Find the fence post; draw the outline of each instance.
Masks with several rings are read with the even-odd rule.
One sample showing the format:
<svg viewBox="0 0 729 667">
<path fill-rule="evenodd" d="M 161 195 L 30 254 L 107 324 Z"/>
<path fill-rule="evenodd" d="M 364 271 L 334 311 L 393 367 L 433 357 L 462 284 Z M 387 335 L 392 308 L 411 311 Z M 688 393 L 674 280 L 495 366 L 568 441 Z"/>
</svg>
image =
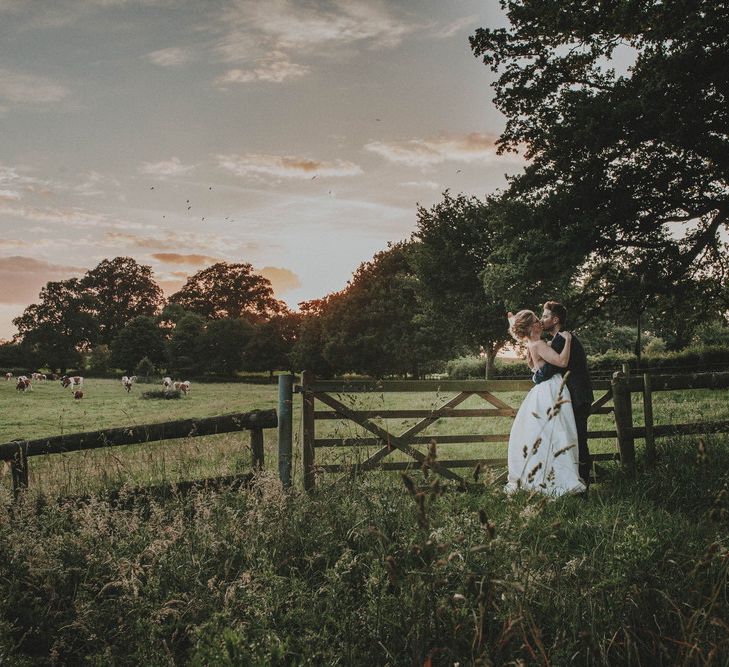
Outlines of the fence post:
<svg viewBox="0 0 729 667">
<path fill-rule="evenodd" d="M 292 447 L 292 426 L 293 376 L 288 374 L 278 376 L 278 461 L 279 477 L 284 487 L 288 489 L 291 485 Z"/>
<path fill-rule="evenodd" d="M 314 380 L 314 374 L 308 371 L 302 371 L 302 378 L 303 412 L 302 416 L 303 428 L 303 438 L 302 436 L 303 447 L 304 489 L 308 491 L 314 490 L 315 482 L 314 468 L 315 454 L 314 450 L 315 428 L 314 405 L 314 393 L 309 389 Z"/>
<path fill-rule="evenodd" d="M 631 395 L 627 377 L 620 371 L 613 373 L 612 384 L 614 413 L 618 445 L 622 466 L 632 471 L 635 463 L 635 451 L 633 429 Z"/>
<path fill-rule="evenodd" d="M 645 373 L 643 377 L 644 381 L 643 398 L 645 430 L 645 442 L 646 460 L 648 464 L 652 465 L 656 460 L 655 441 L 653 427 L 653 417 L 652 394 L 651 377 L 649 373 Z"/>
<path fill-rule="evenodd" d="M 17 499 L 23 489 L 27 489 L 28 485 L 28 463 L 26 450 L 21 442 L 17 442 L 17 450 L 10 461 L 11 465 L 11 474 L 13 494 L 14 499 Z"/>
<path fill-rule="evenodd" d="M 264 445 L 263 430 L 259 428 L 251 430 L 251 439 L 252 461 L 254 470 L 261 470 L 264 466 Z"/>
</svg>

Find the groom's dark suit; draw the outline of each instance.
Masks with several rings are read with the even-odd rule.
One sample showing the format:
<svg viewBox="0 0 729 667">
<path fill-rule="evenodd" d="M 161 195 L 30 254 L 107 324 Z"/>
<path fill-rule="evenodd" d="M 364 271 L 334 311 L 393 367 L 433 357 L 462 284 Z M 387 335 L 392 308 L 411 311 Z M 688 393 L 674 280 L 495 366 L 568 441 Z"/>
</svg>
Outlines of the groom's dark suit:
<svg viewBox="0 0 729 667">
<path fill-rule="evenodd" d="M 589 486 L 590 463 L 587 436 L 587 424 L 594 396 L 588 369 L 586 356 L 583 346 L 573 333 L 572 338 L 569 362 L 567 368 L 569 375 L 567 379 L 567 386 L 569 390 L 577 428 L 579 459 L 579 473 L 584 482 Z M 551 343 L 552 350 L 560 354 L 565 344 L 565 339 L 557 332 Z"/>
</svg>

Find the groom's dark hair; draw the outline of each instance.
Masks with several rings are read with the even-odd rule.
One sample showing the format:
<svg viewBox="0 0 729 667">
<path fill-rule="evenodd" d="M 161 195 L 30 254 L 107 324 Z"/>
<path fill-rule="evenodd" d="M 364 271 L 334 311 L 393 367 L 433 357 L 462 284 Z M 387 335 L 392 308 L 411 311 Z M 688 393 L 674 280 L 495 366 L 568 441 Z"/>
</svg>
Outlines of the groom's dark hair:
<svg viewBox="0 0 729 667">
<path fill-rule="evenodd" d="M 556 301 L 548 301 L 544 304 L 543 308 L 550 311 L 551 313 L 559 319 L 561 327 L 565 327 L 567 319 L 567 309 L 560 303 Z"/>
</svg>

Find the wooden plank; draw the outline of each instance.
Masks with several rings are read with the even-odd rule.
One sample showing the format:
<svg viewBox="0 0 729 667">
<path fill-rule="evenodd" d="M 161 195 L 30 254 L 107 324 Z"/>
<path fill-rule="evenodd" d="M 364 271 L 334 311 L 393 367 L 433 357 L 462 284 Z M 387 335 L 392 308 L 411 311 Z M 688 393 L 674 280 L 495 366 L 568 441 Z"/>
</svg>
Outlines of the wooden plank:
<svg viewBox="0 0 729 667">
<path fill-rule="evenodd" d="M 404 392 L 466 392 L 473 393 L 481 391 L 494 392 L 529 391 L 534 385 L 531 380 L 445 380 L 395 380 L 373 381 L 348 381 L 335 380 L 327 381 L 319 380 L 311 386 L 311 390 L 317 393 L 354 393 L 367 392 L 371 393 Z"/>
<path fill-rule="evenodd" d="M 651 375 L 651 392 L 693 389 L 718 389 L 729 388 L 729 372 L 717 372 L 713 373 L 697 373 L 685 375 Z M 635 393 L 643 391 L 643 376 L 634 376 L 629 379 L 628 384 L 630 391 Z"/>
<path fill-rule="evenodd" d="M 634 469 L 635 461 L 635 453 L 631 396 L 628 386 L 629 379 L 622 372 L 615 372 L 612 382 L 613 390 L 613 402 L 615 410 L 615 421 L 618 445 L 621 457 L 621 463 L 630 470 Z"/>
<path fill-rule="evenodd" d="M 490 435 L 480 435 L 452 435 L 414 436 L 407 441 L 414 445 L 427 445 L 434 441 L 439 445 L 444 444 L 490 443 L 503 442 L 508 442 L 509 438 L 509 434 Z M 333 447 L 342 446 L 346 447 L 357 446 L 379 446 L 383 444 L 383 440 L 379 438 L 317 438 L 314 442 L 314 447 Z"/>
<path fill-rule="evenodd" d="M 326 464 L 319 467 L 326 472 L 351 472 L 377 470 L 418 470 L 419 466 L 413 461 L 404 461 L 400 462 L 388 462 L 380 463 L 373 467 L 363 468 L 355 464 L 350 465 L 344 464 Z M 478 463 L 483 467 L 504 467 L 508 465 L 507 459 L 475 459 L 473 460 L 445 460 L 442 462 L 449 467 L 458 468 L 475 467 Z"/>
<path fill-rule="evenodd" d="M 361 419 L 384 418 L 425 418 L 433 416 L 433 410 L 423 409 L 406 409 L 402 410 L 371 410 L 367 411 L 357 410 L 353 412 Z M 517 412 L 512 408 L 506 409 L 464 409 L 460 410 L 446 409 L 436 418 L 497 417 L 503 416 L 512 417 Z M 315 420 L 340 420 L 345 419 L 340 413 L 333 411 L 315 411 Z"/>
<path fill-rule="evenodd" d="M 596 439 L 617 438 L 617 430 L 603 430 L 599 431 L 588 431 L 588 439 Z"/>
<path fill-rule="evenodd" d="M 28 485 L 28 464 L 26 447 L 22 443 L 17 443 L 14 455 L 10 461 L 13 497 L 17 500 L 23 490 L 27 489 Z"/>
<path fill-rule="evenodd" d="M 441 406 L 432 414 L 414 425 L 398 436 L 400 443 L 408 442 L 414 435 L 423 430 L 436 421 L 438 413 L 444 410 L 453 408 L 470 397 L 469 392 L 461 392 Z M 391 449 L 387 444 L 362 463 L 362 467 L 366 467 L 375 463 L 389 454 Z"/>
<path fill-rule="evenodd" d="M 401 439 L 401 436 L 395 436 L 391 434 L 377 425 L 367 420 L 360 420 L 355 417 L 352 410 L 327 394 L 320 394 L 316 396 L 319 400 L 335 410 L 340 411 L 343 415 L 362 426 L 388 443 L 388 446 L 384 447 L 385 455 L 391 451 L 389 447 L 395 447 L 408 454 L 422 464 L 425 463 L 426 458 L 425 455 L 409 446 L 405 440 Z M 461 477 L 453 473 L 436 461 L 430 467 L 445 477 L 461 481 Z M 372 461 L 373 457 L 370 457 L 367 462 Z"/>
<path fill-rule="evenodd" d="M 480 391 L 475 393 L 477 395 L 496 407 L 496 408 L 504 410 L 508 410 L 512 416 L 515 416 L 518 410 L 504 402 L 499 399 L 491 393 L 487 391 Z"/>
<path fill-rule="evenodd" d="M 252 429 L 250 437 L 251 437 L 252 465 L 254 469 L 262 469 L 264 466 L 264 446 L 263 431 L 260 429 Z"/>
<path fill-rule="evenodd" d="M 117 428 L 90 432 L 69 434 L 28 441 L 16 441 L 0 445 L 0 460 L 11 460 L 17 450 L 18 442 L 23 442 L 27 456 L 34 456 L 100 448 L 105 447 L 145 443 L 173 439 L 203 436 L 261 428 L 273 428 L 277 426 L 277 417 L 275 409 L 270 409 L 205 418 L 180 420 L 154 424 Z"/>
<path fill-rule="evenodd" d="M 595 401 L 593 403 L 591 407 L 591 414 L 605 414 L 601 411 L 606 403 L 611 400 L 613 396 L 611 386 L 604 395 Z M 612 412 L 614 408 L 610 407 L 610 412 Z"/>
<path fill-rule="evenodd" d="M 655 441 L 653 430 L 653 415 L 651 375 L 646 372 L 643 376 L 644 382 L 643 396 L 645 441 L 645 446 L 646 458 L 649 465 L 655 463 L 656 456 Z"/>
<path fill-rule="evenodd" d="M 315 451 L 314 447 L 315 433 L 314 402 L 314 394 L 309 389 L 309 385 L 314 379 L 313 373 L 305 370 L 302 374 L 303 399 L 302 420 L 303 469 L 304 477 L 304 488 L 307 492 L 313 490 L 315 485 L 315 474 L 314 470 L 315 460 Z"/>
<path fill-rule="evenodd" d="M 729 420 L 723 420 L 721 421 L 715 421 L 694 423 L 663 425 L 655 425 L 653 429 L 654 437 L 663 437 L 677 435 L 689 435 L 719 433 L 729 433 Z M 644 427 L 635 429 L 637 437 L 645 437 L 645 431 Z"/>
</svg>

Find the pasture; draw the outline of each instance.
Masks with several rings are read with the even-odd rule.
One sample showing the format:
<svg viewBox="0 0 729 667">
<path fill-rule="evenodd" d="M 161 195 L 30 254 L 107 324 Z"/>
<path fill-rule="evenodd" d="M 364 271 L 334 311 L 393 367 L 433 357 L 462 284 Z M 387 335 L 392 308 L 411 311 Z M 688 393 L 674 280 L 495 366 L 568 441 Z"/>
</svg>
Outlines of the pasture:
<svg viewBox="0 0 729 667">
<path fill-rule="evenodd" d="M 119 380 L 85 379 L 84 398 L 77 400 L 57 382 L 36 382 L 30 392 L 16 392 L 14 382 L 0 381 L 0 442 L 151 423 L 277 407 L 277 388 L 275 384 L 216 383 L 193 383 L 190 394 L 178 400 L 145 400 L 140 397 L 144 391 L 161 388 L 161 384 L 136 384 L 130 394 L 124 391 Z M 190 480 L 240 473 L 250 469 L 251 455 L 248 434 L 243 432 L 33 458 L 30 462 L 30 487 L 60 495 L 88 492 L 111 486 L 147 486 L 169 481 Z M 655 423 L 666 424 L 727 418 L 728 390 L 694 390 L 661 393 L 654 398 Z M 344 394 L 341 399 L 354 409 L 436 408 L 448 400 L 453 393 L 403 393 L 397 394 Z M 507 417 L 440 419 L 424 431 L 421 435 L 484 433 L 508 433 L 512 419 Z M 438 458 L 504 458 L 507 443 L 440 445 Z M 367 457 L 374 447 L 317 449 L 316 463 L 355 463 Z M 351 438 L 367 435 L 362 428 L 349 421 L 317 422 L 317 437 Z M 301 395 L 294 394 L 294 477 L 297 484 L 301 477 Z M 264 430 L 266 468 L 277 470 L 277 437 L 275 429 Z M 416 419 L 375 419 L 377 423 L 393 433 L 402 432 L 415 423 Z M 613 415 L 594 415 L 589 422 L 591 430 L 613 429 Z M 592 453 L 615 452 L 615 439 L 591 440 Z M 642 407 L 640 395 L 633 395 L 634 424 L 642 425 Z M 524 393 L 500 393 L 498 397 L 517 408 Z M 487 407 L 483 400 L 473 395 L 459 407 L 465 408 Z M 5 468 L 0 483 L 9 485 L 9 471 Z M 396 451 L 387 460 L 408 460 Z"/>
</svg>

